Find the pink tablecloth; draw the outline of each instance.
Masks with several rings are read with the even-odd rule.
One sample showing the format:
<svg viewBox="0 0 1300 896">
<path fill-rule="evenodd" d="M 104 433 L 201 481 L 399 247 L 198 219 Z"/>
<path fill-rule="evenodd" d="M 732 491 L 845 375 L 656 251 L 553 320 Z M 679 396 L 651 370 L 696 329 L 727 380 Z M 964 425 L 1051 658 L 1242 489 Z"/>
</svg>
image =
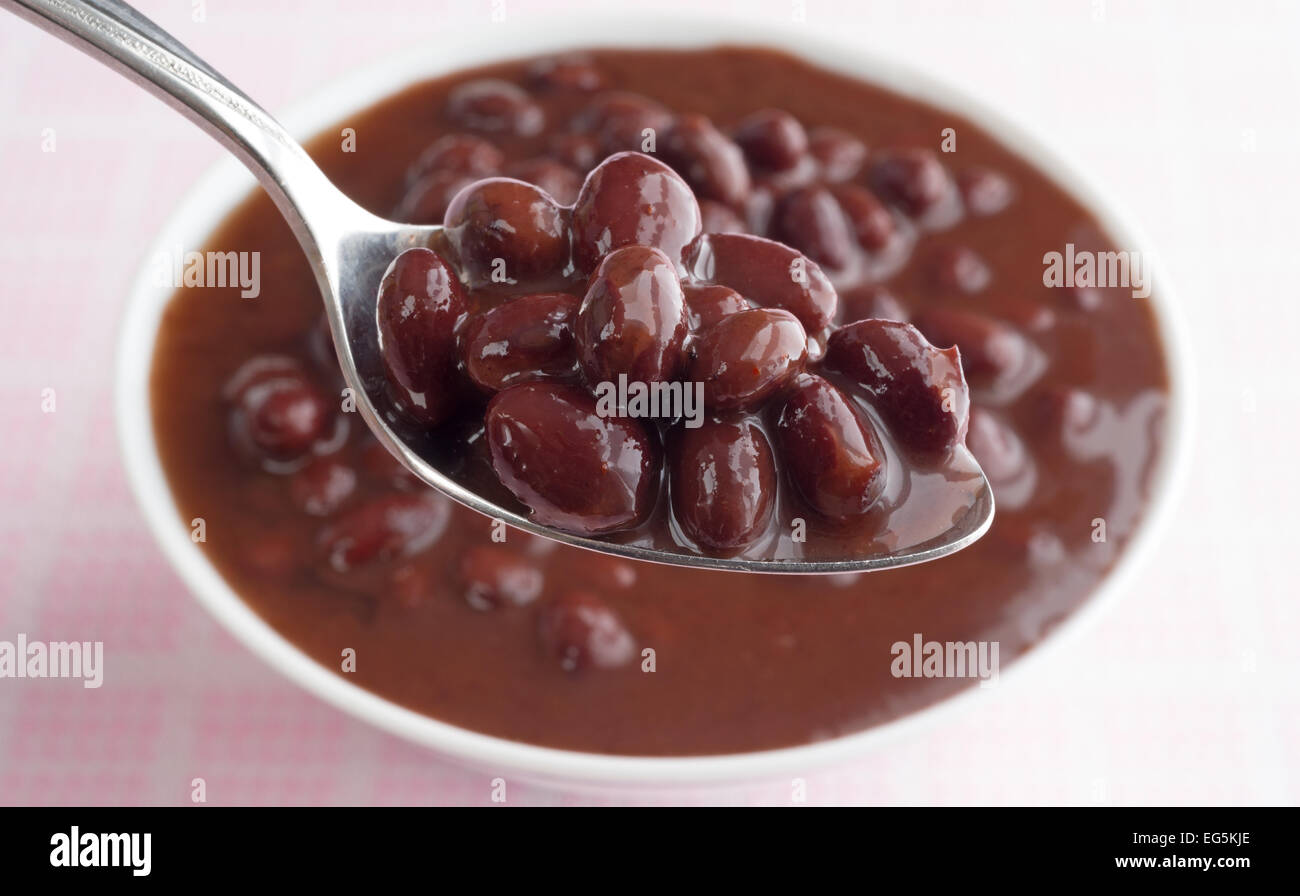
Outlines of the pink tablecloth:
<svg viewBox="0 0 1300 896">
<path fill-rule="evenodd" d="M 910 46 L 915 62 L 968 86 L 1055 135 L 1131 201 L 1179 280 L 1203 367 L 1197 464 L 1177 521 L 1113 614 L 1026 677 L 983 692 L 972 710 L 845 767 L 808 775 L 808 802 L 964 802 L 1173 803 L 1296 802 L 1300 716 L 1293 638 L 1300 619 L 1292 573 L 1268 557 L 1293 553 L 1295 404 L 1292 359 L 1259 350 L 1258 324 L 1285 348 L 1297 330 L 1293 266 L 1299 135 L 1293 109 L 1300 76 L 1292 54 L 1298 14 L 1280 4 L 966 4 L 810 3 L 801 27 L 859 36 L 864 49 Z M 489 803 L 490 781 L 354 720 L 297 690 L 225 634 L 189 596 L 147 533 L 120 470 L 111 409 L 111 358 L 126 289 L 146 245 L 183 192 L 220 154 L 209 138 L 125 81 L 12 17 L 0 16 L 0 278 L 6 316 L 0 378 L 0 639 L 101 640 L 106 644 L 105 685 L 93 691 L 76 682 L 0 679 L 0 803 L 189 803 L 191 778 L 205 778 L 209 803 Z M 494 4 L 419 2 L 317 2 L 223 2 L 206 3 L 206 21 L 193 21 L 189 3 L 143 2 L 141 8 L 274 110 L 352 66 L 462 27 L 488 27 Z M 660 795 L 663 800 L 790 803 L 789 780 L 743 788 Z M 510 803 L 587 802 L 590 798 L 516 785 Z M 789 23 L 792 4 L 772 0 L 744 13 Z M 552 5 L 506 0 L 514 21 L 545 14 Z"/>
</svg>

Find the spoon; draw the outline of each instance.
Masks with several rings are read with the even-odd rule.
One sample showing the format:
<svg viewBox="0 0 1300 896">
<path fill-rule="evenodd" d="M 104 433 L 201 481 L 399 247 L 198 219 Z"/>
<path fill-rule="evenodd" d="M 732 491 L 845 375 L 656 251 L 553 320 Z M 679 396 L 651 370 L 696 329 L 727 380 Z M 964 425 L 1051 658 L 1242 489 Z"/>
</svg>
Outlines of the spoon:
<svg viewBox="0 0 1300 896">
<path fill-rule="evenodd" d="M 259 180 L 286 219 L 305 252 L 318 281 L 343 376 L 355 395 L 357 409 L 377 438 L 418 478 L 460 503 L 521 530 L 574 546 L 640 560 L 690 567 L 787 574 L 868 572 L 920 563 L 949 555 L 973 543 L 990 528 L 995 502 L 987 479 L 980 470 L 969 509 L 947 530 L 927 540 L 889 552 L 842 559 L 813 561 L 712 557 L 611 542 L 551 529 L 487 500 L 452 479 L 412 447 L 421 437 L 381 413 L 384 377 L 377 336 L 375 305 L 379 280 L 393 258 L 409 247 L 445 245 L 441 227 L 400 224 L 379 218 L 354 203 L 328 180 L 302 147 L 267 112 L 180 43 L 128 5 L 114 0 L 0 0 L 0 5 L 117 70 L 190 118 L 235 154 Z"/>
</svg>

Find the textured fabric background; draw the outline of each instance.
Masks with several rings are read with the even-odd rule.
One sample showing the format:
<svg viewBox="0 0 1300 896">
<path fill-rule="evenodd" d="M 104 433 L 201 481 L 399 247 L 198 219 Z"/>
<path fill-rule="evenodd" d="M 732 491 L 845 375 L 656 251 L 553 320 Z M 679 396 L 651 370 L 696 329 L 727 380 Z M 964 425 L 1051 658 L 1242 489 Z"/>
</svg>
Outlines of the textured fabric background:
<svg viewBox="0 0 1300 896">
<path fill-rule="evenodd" d="M 1300 621 L 1293 567 L 1300 495 L 1295 468 L 1297 400 L 1292 343 L 1300 324 L 1295 250 L 1300 202 L 1300 58 L 1294 54 L 1300 19 L 1296 3 L 1069 1 L 1051 3 L 722 1 L 716 12 L 787 22 L 803 6 L 807 28 L 859 40 L 864 51 L 905 49 L 915 63 L 983 95 L 1063 144 L 1130 203 L 1181 288 L 1201 373 L 1194 470 L 1171 529 L 1112 614 L 1042 662 L 1033 677 L 983 691 L 972 710 L 845 766 L 808 777 L 809 803 L 1295 803 L 1300 795 L 1300 707 L 1295 640 Z M 105 686 L 89 691 L 75 681 L 0 680 L 0 803 L 188 804 L 190 778 L 205 777 L 210 804 L 489 803 L 490 782 L 348 717 L 299 691 L 228 637 L 190 597 L 147 533 L 121 471 L 111 408 L 111 363 L 125 291 L 147 245 L 184 192 L 221 154 L 215 143 L 158 102 L 64 44 L 0 13 L 0 593 L 0 639 L 104 640 Z M 193 21 L 191 0 L 144 0 L 139 7 L 273 111 L 390 50 L 447 39 L 459 29 L 490 27 L 494 7 L 515 21 L 554 14 L 559 4 L 514 0 L 447 3 L 209 0 L 204 23 Z M 790 803 L 789 780 L 741 788 L 643 795 L 637 801 Z M 591 803 L 592 797 L 514 785 L 511 804 Z M 41 412 L 44 389 L 55 389 L 56 412 Z M 54 129 L 56 152 L 42 152 L 45 129 Z"/>
</svg>

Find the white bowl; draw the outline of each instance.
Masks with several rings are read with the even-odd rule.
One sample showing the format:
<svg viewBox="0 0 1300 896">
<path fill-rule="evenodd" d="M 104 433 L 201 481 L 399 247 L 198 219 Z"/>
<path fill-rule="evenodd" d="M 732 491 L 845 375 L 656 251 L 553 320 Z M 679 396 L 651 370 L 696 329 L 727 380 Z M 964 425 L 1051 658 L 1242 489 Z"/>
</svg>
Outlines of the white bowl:
<svg viewBox="0 0 1300 896">
<path fill-rule="evenodd" d="M 1145 521 L 1101 586 L 1072 617 L 1003 674 L 1006 687 L 1068 635 L 1076 634 L 1122 591 L 1167 517 L 1187 465 L 1193 389 L 1188 349 L 1171 283 L 1158 266 L 1159 256 L 1126 219 L 1119 206 L 1034 135 L 969 96 L 891 61 L 864 57 L 856 47 L 786 30 L 680 16 L 650 20 L 585 16 L 553 24 L 497 25 L 441 42 L 438 54 L 423 48 L 347 77 L 282 116 L 289 131 L 304 139 L 419 80 L 499 60 L 582 47 L 697 47 L 721 44 L 756 44 L 783 50 L 825 67 L 940 106 L 956 109 L 1062 185 L 1087 206 L 1117 243 L 1155 261 L 1153 299 L 1168 364 L 1172 391 L 1165 443 Z M 238 639 L 282 673 L 322 699 L 379 727 L 479 769 L 567 787 L 597 788 L 720 783 L 805 773 L 814 766 L 846 761 L 969 703 L 973 688 L 929 708 L 864 731 L 805 746 L 724 756 L 662 758 L 600 755 L 540 747 L 472 732 L 416 713 L 357 686 L 315 662 L 256 615 L 227 584 L 191 539 L 172 497 L 158 457 L 150 411 L 149 376 L 160 318 L 172 289 L 156 285 L 147 266 L 135 280 L 122 328 L 117 362 L 116 413 L 126 470 L 144 514 L 169 560 L 203 605 Z M 232 157 L 204 177 L 172 217 L 145 259 L 175 245 L 202 247 L 217 226 L 256 184 Z"/>
</svg>

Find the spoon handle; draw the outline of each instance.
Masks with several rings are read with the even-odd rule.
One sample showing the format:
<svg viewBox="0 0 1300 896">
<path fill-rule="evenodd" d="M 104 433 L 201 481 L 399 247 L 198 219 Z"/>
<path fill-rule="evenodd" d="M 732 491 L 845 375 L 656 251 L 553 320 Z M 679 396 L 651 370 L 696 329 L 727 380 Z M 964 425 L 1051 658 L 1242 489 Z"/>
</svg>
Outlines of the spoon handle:
<svg viewBox="0 0 1300 896">
<path fill-rule="evenodd" d="M 338 222 L 357 209 L 325 176 L 302 148 L 270 114 L 169 34 L 127 4 L 113 0 L 0 0 L 1 6 L 113 68 L 190 118 L 238 156 L 259 180 L 290 223 L 301 243 L 317 255 L 338 237 Z"/>
</svg>

